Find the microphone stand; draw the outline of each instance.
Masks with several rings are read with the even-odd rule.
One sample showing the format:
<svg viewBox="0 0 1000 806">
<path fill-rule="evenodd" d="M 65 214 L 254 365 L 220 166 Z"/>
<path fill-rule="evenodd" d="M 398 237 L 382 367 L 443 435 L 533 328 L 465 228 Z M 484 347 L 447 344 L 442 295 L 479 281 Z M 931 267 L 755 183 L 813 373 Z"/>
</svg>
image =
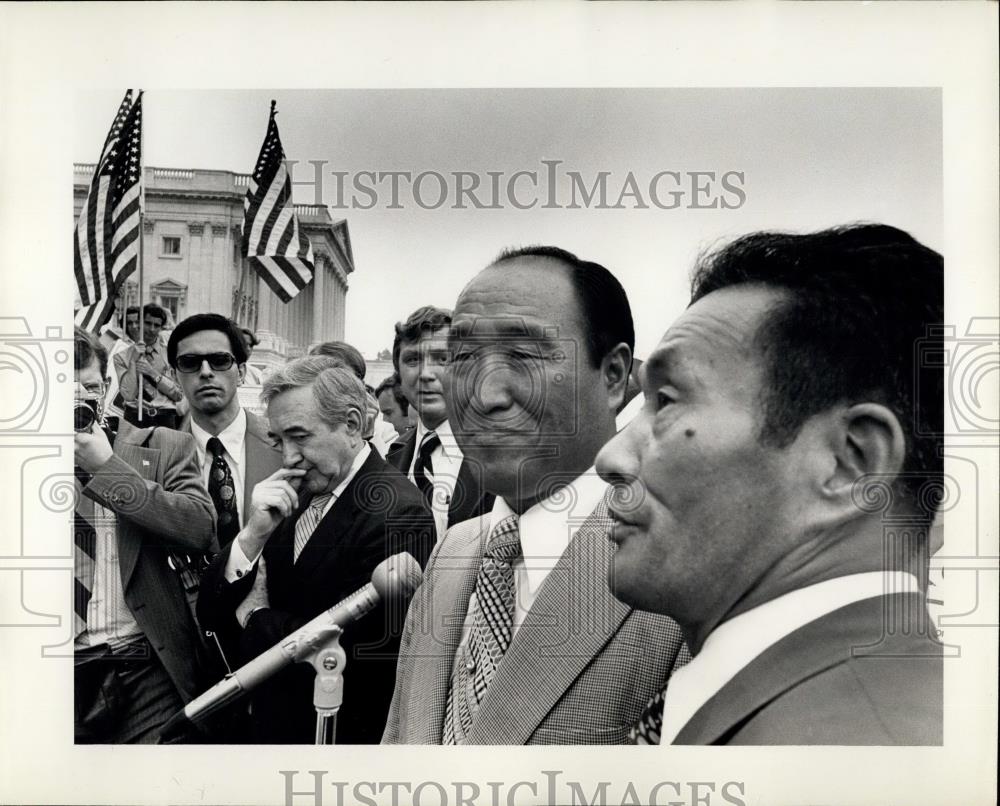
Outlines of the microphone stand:
<svg viewBox="0 0 1000 806">
<path fill-rule="evenodd" d="M 343 702 L 343 672 L 346 665 L 346 654 L 339 642 L 343 631 L 338 625 L 331 625 L 330 630 L 325 632 L 311 653 L 303 655 L 297 658 L 300 662 L 309 663 L 314 667 L 316 675 L 314 683 L 314 705 L 316 712 L 316 722 L 315 745 L 335 744 L 337 714 Z"/>
</svg>

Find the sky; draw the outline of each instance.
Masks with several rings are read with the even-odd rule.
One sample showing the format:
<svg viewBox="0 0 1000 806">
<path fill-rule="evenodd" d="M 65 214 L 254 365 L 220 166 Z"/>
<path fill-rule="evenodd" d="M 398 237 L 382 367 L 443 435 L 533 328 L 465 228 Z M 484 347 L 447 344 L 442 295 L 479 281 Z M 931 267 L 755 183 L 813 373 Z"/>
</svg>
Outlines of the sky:
<svg viewBox="0 0 1000 806">
<path fill-rule="evenodd" d="M 699 253 L 739 234 L 764 228 L 803 231 L 859 220 L 875 220 L 899 226 L 933 248 L 942 249 L 942 153 L 940 92 L 922 88 L 627 89 L 518 89 L 151 91 L 144 96 L 146 166 L 251 171 L 264 135 L 271 98 L 278 102 L 278 122 L 287 158 L 299 163 L 293 170 L 296 203 L 315 203 L 312 161 L 323 161 L 322 202 L 336 204 L 338 183 L 330 172 L 345 172 L 342 209 L 331 209 L 331 216 L 348 220 L 355 260 L 347 301 L 345 337 L 369 357 L 392 344 L 393 324 L 424 303 L 452 308 L 462 287 L 504 248 L 535 244 L 554 244 L 609 267 L 630 297 L 636 328 L 636 356 L 646 356 L 687 302 L 689 275 Z M 73 160 L 93 163 L 123 93 L 124 88 L 77 94 Z M 439 209 L 426 209 L 441 197 L 437 178 L 429 175 L 420 182 L 420 205 L 406 180 L 401 179 L 397 208 L 393 210 L 390 181 L 363 180 L 377 189 L 372 209 L 352 209 L 352 182 L 364 172 L 437 172 L 449 185 Z M 597 199 L 568 210 L 573 181 L 567 172 L 576 172 L 587 189 L 605 172 L 610 207 L 633 175 L 635 193 L 621 198 L 621 209 L 596 209 Z M 499 209 L 456 209 L 455 171 L 472 173 L 480 180 L 477 199 L 490 205 L 490 172 L 500 172 Z M 558 162 L 555 207 L 547 210 L 546 160 Z M 676 209 L 657 208 L 648 188 L 658 174 L 657 199 L 669 207 L 671 190 L 682 190 Z M 537 171 L 541 188 L 535 192 L 528 177 L 517 178 L 512 196 L 505 189 L 517 171 Z M 372 205 L 371 194 L 353 193 L 359 205 Z M 723 173 L 743 194 L 723 188 Z M 692 209 L 716 200 L 716 208 Z M 532 210 L 514 207 L 535 200 Z"/>
</svg>

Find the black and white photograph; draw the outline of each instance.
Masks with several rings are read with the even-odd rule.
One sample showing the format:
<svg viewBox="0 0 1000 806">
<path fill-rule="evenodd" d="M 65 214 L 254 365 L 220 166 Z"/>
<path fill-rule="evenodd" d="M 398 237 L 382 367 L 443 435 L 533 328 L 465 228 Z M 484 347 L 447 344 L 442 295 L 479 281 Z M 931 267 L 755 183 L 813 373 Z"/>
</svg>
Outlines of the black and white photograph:
<svg viewBox="0 0 1000 806">
<path fill-rule="evenodd" d="M 996 5 L 905 4 L 692 4 L 253 5 L 6 6 L 7 105 L 0 312 L 0 434 L 6 478 L 0 631 L 10 695 L 0 699 L 0 730 L 12 752 L 0 778 L 0 799 L 10 803 L 520 804 L 984 803 L 995 802 L 1000 339 L 997 277 L 997 105 Z M 42 26 L 52 34 L 36 54 L 23 37 Z"/>
</svg>

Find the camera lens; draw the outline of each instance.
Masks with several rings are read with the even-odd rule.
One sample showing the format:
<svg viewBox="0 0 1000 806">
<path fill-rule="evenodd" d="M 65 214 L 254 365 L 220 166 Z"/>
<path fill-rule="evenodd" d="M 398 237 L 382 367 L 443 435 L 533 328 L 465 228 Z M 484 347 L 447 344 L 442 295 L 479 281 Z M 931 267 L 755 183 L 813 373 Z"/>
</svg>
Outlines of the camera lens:
<svg viewBox="0 0 1000 806">
<path fill-rule="evenodd" d="M 74 430 L 77 432 L 89 431 L 97 417 L 96 412 L 96 407 L 87 402 L 78 402 L 74 407 Z"/>
</svg>

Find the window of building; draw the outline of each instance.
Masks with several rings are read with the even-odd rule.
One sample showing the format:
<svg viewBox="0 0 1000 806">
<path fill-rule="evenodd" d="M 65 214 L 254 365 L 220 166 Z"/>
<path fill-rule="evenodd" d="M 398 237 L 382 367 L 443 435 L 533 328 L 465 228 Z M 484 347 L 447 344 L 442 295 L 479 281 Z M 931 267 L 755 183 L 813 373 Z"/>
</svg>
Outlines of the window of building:
<svg viewBox="0 0 1000 806">
<path fill-rule="evenodd" d="M 167 310 L 171 316 L 172 324 L 175 324 L 185 317 L 186 305 L 187 286 L 170 279 L 153 284 L 150 289 L 150 297 L 152 301 Z"/>
<path fill-rule="evenodd" d="M 162 249 L 161 253 L 163 256 L 174 257 L 179 257 L 181 250 L 181 240 L 179 236 L 164 236 L 162 239 Z"/>
</svg>

